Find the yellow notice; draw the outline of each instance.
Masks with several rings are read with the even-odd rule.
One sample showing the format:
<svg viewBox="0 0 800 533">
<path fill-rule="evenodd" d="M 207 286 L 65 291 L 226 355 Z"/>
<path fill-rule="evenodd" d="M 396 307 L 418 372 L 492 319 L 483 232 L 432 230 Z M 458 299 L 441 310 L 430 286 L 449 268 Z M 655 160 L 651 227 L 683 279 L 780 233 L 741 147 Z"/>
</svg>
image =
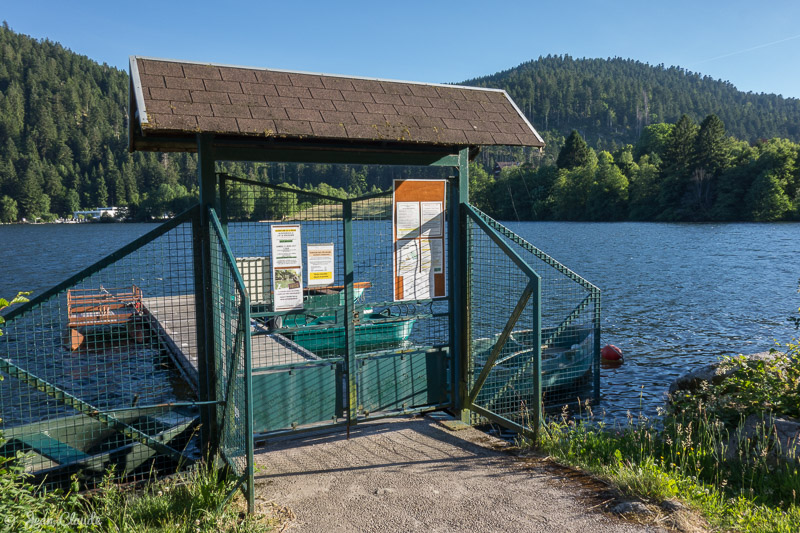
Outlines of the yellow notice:
<svg viewBox="0 0 800 533">
<path fill-rule="evenodd" d="M 332 285 L 334 280 L 334 244 L 329 243 L 323 244 L 307 244 L 308 287 Z"/>
</svg>

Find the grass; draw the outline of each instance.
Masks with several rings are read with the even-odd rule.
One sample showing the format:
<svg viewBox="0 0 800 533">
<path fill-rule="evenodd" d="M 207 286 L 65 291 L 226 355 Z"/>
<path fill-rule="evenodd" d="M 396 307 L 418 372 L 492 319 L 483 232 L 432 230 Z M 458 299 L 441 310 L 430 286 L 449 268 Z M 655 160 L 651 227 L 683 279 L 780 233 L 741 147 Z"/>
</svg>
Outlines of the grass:
<svg viewBox="0 0 800 533">
<path fill-rule="evenodd" d="M 247 514 L 245 501 L 238 493 L 231 502 L 224 501 L 235 485 L 231 478 L 223 476 L 218 468 L 203 463 L 169 478 L 152 480 L 143 487 L 124 487 L 117 484 L 113 470 L 109 471 L 100 488 L 88 494 L 77 493 L 77 482 L 70 491 L 44 493 L 27 482 L 23 473 L 6 459 L 0 465 L 0 530 L 24 533 L 46 531 L 168 533 L 257 533 L 271 531 L 287 518 L 287 511 Z"/>
<path fill-rule="evenodd" d="M 800 365 L 798 345 L 793 343 L 786 355 L 776 354 L 772 362 L 753 362 L 742 359 L 730 359 L 725 363 L 736 367 L 734 377 L 718 386 L 709 386 L 696 393 L 685 394 L 675 398 L 669 410 L 662 410 L 655 420 L 629 416 L 625 424 L 608 425 L 594 417 L 590 407 L 576 419 L 565 412 L 545 424 L 536 448 L 559 463 L 580 469 L 609 482 L 626 495 L 656 504 L 677 499 L 701 514 L 710 528 L 721 531 L 764 532 L 797 532 L 800 528 L 800 459 L 792 454 L 782 455 L 768 424 L 762 424 L 754 434 L 743 433 L 742 424 L 748 414 L 759 413 L 767 420 L 772 413 L 783 414 L 775 409 L 788 407 L 797 393 Z"/>
</svg>

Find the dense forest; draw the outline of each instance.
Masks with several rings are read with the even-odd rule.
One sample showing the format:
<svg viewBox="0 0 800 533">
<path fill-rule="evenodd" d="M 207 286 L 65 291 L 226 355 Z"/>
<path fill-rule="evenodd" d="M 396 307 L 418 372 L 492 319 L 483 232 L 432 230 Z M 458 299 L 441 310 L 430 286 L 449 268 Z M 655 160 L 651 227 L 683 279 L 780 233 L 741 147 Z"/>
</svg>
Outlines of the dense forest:
<svg viewBox="0 0 800 533">
<path fill-rule="evenodd" d="M 504 168 L 497 176 L 491 175 L 475 163 L 471 173 L 471 201 L 492 216 L 501 220 L 678 221 L 767 221 L 800 220 L 800 144 L 783 139 L 762 140 L 752 144 L 727 136 L 723 122 L 711 113 L 698 125 L 685 114 L 674 124 L 660 123 L 646 126 L 637 144 L 625 145 L 612 152 L 592 150 L 575 129 L 567 138 L 554 165 L 524 165 Z"/>
<path fill-rule="evenodd" d="M 593 219 L 608 217 L 593 211 L 599 204 L 597 198 L 580 203 L 590 181 L 616 179 L 617 170 L 627 181 L 624 194 L 612 187 L 622 207 L 613 218 L 645 220 L 710 219 L 775 219 L 773 211 L 754 207 L 745 212 L 737 202 L 757 203 L 752 189 L 754 180 L 765 190 L 779 186 L 793 207 L 781 210 L 778 219 L 796 217 L 796 145 L 789 143 L 800 138 L 800 101 L 777 96 L 742 93 L 729 84 L 674 68 L 655 67 L 628 60 L 576 60 L 566 56 L 546 57 L 502 73 L 465 83 L 505 88 L 549 144 L 543 153 L 521 148 L 495 148 L 484 151 L 474 166 L 474 201 L 499 218 L 538 219 L 542 218 Z M 196 196 L 196 156 L 189 154 L 128 153 L 127 148 L 128 73 L 76 54 L 49 40 L 38 40 L 13 32 L 5 22 L 0 29 L 0 222 L 47 220 L 69 216 L 76 210 L 110 205 L 127 208 L 129 217 L 141 220 L 177 212 L 191 204 Z M 346 165 L 262 164 L 224 164 L 219 169 L 241 177 L 320 191 L 332 196 L 351 196 L 389 187 L 392 179 L 442 173 L 442 169 Z M 689 157 L 677 148 L 677 132 L 685 133 L 685 145 L 694 147 L 706 130 L 694 123 L 713 113 L 740 142 L 725 136 L 725 161 L 708 168 L 696 162 L 696 148 Z M 588 161 L 578 166 L 556 164 L 563 147 L 575 144 L 575 135 L 587 140 Z M 692 209 L 686 190 L 703 168 L 702 210 Z M 495 178 L 489 175 L 496 160 L 525 163 Z M 781 165 L 767 163 L 768 157 L 783 158 L 782 174 L 757 179 L 763 167 L 776 168 Z M 504 203 L 511 193 L 517 203 Z M 658 193 L 657 205 L 650 195 Z M 790 141 L 763 140 L 775 137 Z"/>
<path fill-rule="evenodd" d="M 731 135 L 750 142 L 775 137 L 800 141 L 800 100 L 769 94 L 756 94 L 739 91 L 732 84 L 677 67 L 653 66 L 630 59 L 575 59 L 567 55 L 541 57 L 500 73 L 463 82 L 471 85 L 505 89 L 537 129 L 567 136 L 572 129 L 579 131 L 589 144 L 599 149 L 615 150 L 619 145 L 635 143 L 647 125 L 658 123 L 675 123 L 684 113 L 697 123 L 710 114 L 714 114 L 722 120 Z"/>
</svg>

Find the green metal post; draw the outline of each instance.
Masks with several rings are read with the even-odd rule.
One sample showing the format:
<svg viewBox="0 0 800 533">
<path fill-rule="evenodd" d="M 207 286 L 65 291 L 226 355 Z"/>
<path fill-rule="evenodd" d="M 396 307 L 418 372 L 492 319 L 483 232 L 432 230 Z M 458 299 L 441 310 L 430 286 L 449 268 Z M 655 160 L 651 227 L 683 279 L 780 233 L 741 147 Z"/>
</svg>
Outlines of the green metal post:
<svg viewBox="0 0 800 533">
<path fill-rule="evenodd" d="M 601 294 L 599 288 L 593 291 L 595 297 L 594 316 L 594 366 L 593 370 L 594 374 L 593 378 L 594 398 L 595 405 L 599 404 L 600 398 L 600 372 L 601 320 Z"/>
<path fill-rule="evenodd" d="M 347 410 L 347 424 L 348 438 L 351 425 L 355 425 L 357 420 L 357 405 L 358 401 L 356 377 L 356 355 L 355 334 L 354 277 L 352 213 L 352 200 L 344 200 L 343 205 L 343 240 L 345 299 L 345 313 L 344 317 L 345 335 L 345 361 L 347 377 L 347 395 L 348 399 Z"/>
<path fill-rule="evenodd" d="M 466 218 L 461 206 L 469 202 L 469 149 L 461 149 L 458 155 L 458 176 L 450 188 L 449 206 L 450 210 L 448 243 L 450 248 L 449 259 L 450 277 L 450 335 L 454 370 L 453 378 L 454 405 L 462 421 L 466 423 L 470 423 L 470 413 L 464 407 L 468 394 L 470 363 L 469 302 L 469 292 L 467 287 L 468 271 L 468 244 L 466 240 Z"/>
<path fill-rule="evenodd" d="M 211 241 L 208 208 L 214 208 L 216 201 L 216 189 L 215 160 L 213 150 L 213 136 L 198 134 L 197 138 L 198 166 L 198 177 L 200 189 L 200 218 L 199 230 L 195 234 L 195 245 L 200 244 L 195 249 L 195 308 L 197 329 L 198 371 L 199 401 L 216 401 L 216 366 L 214 344 L 214 332 L 211 261 Z M 219 435 L 216 422 L 216 406 L 208 404 L 201 407 L 201 434 L 203 455 L 208 458 L 215 456 L 219 443 Z"/>
<path fill-rule="evenodd" d="M 534 383 L 534 397 L 536 401 L 536 405 L 533 409 L 533 418 L 531 422 L 534 434 L 534 441 L 538 441 L 539 432 L 541 427 L 542 419 L 542 388 L 541 335 L 541 278 L 537 276 L 530 281 L 534 284 L 534 295 L 535 309 L 533 315 L 534 322 L 533 326 L 534 336 L 535 355 L 533 367 Z"/>
</svg>

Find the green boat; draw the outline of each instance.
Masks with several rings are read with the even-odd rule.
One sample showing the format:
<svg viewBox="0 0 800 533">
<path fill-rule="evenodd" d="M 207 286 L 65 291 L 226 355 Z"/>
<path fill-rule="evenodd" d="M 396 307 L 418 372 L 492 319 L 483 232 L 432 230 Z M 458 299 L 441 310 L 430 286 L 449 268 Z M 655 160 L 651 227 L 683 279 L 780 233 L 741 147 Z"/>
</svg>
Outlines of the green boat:
<svg viewBox="0 0 800 533">
<path fill-rule="evenodd" d="M 72 474 L 79 473 L 82 480 L 101 479 L 109 467 L 114 465 L 117 472 L 132 473 L 156 456 L 157 452 L 151 447 L 128 438 L 103 422 L 86 415 L 82 414 L 32 423 L 3 430 L 4 443 L 0 447 L 0 456 L 16 457 L 19 452 L 25 453 L 18 460 L 26 472 L 31 474 L 37 482 L 46 478 L 49 482 L 68 482 Z M 119 421 L 146 434 L 160 443 L 175 447 L 181 450 L 197 422 L 196 416 L 189 410 L 173 410 L 163 407 L 125 409 L 111 413 Z"/>
<path fill-rule="evenodd" d="M 346 340 L 343 315 L 345 300 L 344 286 L 331 286 L 304 289 L 304 306 L 302 310 L 281 315 L 273 316 L 266 321 L 266 329 L 254 328 L 254 334 L 265 333 L 279 333 L 312 353 L 322 356 L 340 355 L 346 351 Z M 355 327 L 355 343 L 358 351 L 382 349 L 395 347 L 407 342 L 417 318 L 390 316 L 388 312 L 375 313 L 370 309 L 359 311 L 359 319 Z M 355 282 L 354 286 L 353 299 L 355 304 L 361 301 L 365 290 L 372 286 L 370 282 Z"/>
<path fill-rule="evenodd" d="M 591 373 L 594 357 L 593 329 L 586 327 L 571 326 L 559 332 L 554 328 L 542 328 L 541 339 L 547 339 L 552 337 L 550 343 L 541 346 L 541 376 L 543 389 L 550 390 L 571 387 L 584 380 Z M 533 330 L 522 330 L 512 332 L 504 346 L 495 369 L 494 374 L 508 372 L 510 376 L 526 361 L 533 351 Z M 500 335 L 489 338 L 477 339 L 472 343 L 476 361 L 486 362 Z M 477 374 L 482 369 L 478 367 Z"/>
<path fill-rule="evenodd" d="M 300 322 L 301 318 L 291 319 L 299 315 L 290 315 L 284 318 L 283 327 L 292 329 L 281 333 L 302 347 L 316 354 L 341 353 L 345 351 L 346 345 L 345 327 L 337 325 L 336 317 L 330 316 L 314 317 L 307 321 Z M 397 346 L 407 341 L 412 331 L 416 318 L 391 317 L 381 313 L 364 313 L 355 328 L 355 343 L 358 351 L 379 349 Z"/>
</svg>

